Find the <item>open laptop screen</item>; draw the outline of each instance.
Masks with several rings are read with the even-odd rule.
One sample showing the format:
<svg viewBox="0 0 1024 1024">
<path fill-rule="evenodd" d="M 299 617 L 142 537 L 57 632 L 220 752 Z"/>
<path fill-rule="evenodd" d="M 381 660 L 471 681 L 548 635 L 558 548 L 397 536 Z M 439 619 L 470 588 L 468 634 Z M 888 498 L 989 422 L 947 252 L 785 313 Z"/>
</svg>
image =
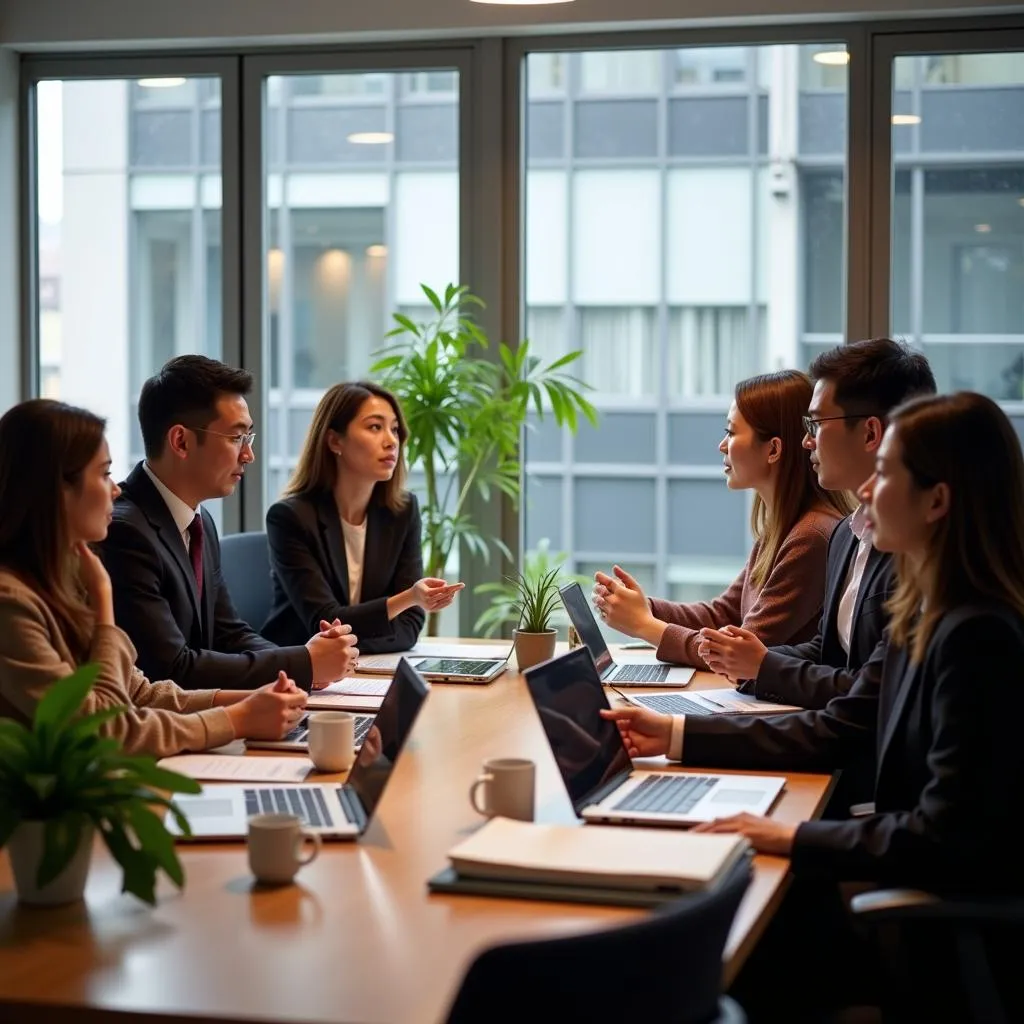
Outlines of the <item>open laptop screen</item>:
<svg viewBox="0 0 1024 1024">
<path fill-rule="evenodd" d="M 609 707 L 589 652 L 582 647 L 528 670 L 524 674 L 540 719 L 571 800 L 577 812 L 589 802 L 587 798 L 597 789 L 631 768 L 632 764 L 616 724 L 600 717 L 600 709 Z"/>
<path fill-rule="evenodd" d="M 403 656 L 398 662 L 393 681 L 386 694 L 372 725 L 364 737 L 362 746 L 349 775 L 347 784 L 360 800 L 367 820 L 372 816 L 428 693 L 428 685 Z"/>
<path fill-rule="evenodd" d="M 574 582 L 561 588 L 559 592 L 568 615 L 581 640 L 589 651 L 599 674 L 602 678 L 607 668 L 612 664 L 612 656 L 602 634 L 598 623 L 580 585 Z"/>
</svg>

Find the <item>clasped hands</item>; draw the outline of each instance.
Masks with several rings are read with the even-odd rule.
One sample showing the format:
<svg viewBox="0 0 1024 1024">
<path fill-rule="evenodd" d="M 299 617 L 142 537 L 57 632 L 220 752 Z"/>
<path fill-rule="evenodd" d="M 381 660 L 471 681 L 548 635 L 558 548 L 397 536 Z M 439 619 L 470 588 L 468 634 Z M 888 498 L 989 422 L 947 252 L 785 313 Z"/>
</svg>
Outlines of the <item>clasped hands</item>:
<svg viewBox="0 0 1024 1024">
<path fill-rule="evenodd" d="M 699 630 L 698 654 L 713 672 L 725 676 L 734 683 L 747 679 L 756 679 L 767 649 L 757 636 L 748 630 L 738 626 L 728 625 L 720 629 L 706 627 Z"/>
</svg>

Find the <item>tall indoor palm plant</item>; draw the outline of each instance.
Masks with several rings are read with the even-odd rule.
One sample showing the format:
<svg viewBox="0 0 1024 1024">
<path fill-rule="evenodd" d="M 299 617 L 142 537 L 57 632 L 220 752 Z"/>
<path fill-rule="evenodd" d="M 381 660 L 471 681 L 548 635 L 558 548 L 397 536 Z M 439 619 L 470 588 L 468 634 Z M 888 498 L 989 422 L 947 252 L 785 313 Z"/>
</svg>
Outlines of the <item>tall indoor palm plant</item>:
<svg viewBox="0 0 1024 1024">
<path fill-rule="evenodd" d="M 582 355 L 575 350 L 545 365 L 525 339 L 514 347 L 500 341 L 496 359 L 486 355 L 491 341 L 473 318 L 474 307 L 483 307 L 482 301 L 464 286 L 447 285 L 442 296 L 426 285 L 421 286 L 434 314 L 428 322 L 418 323 L 399 313 L 394 314 L 396 326 L 388 335 L 392 343 L 383 350 L 370 372 L 399 397 L 411 432 L 405 451 L 410 470 L 420 469 L 424 474 L 425 498 L 422 508 L 427 575 L 442 576 L 453 549 L 460 540 L 475 554 L 488 559 L 491 547 L 510 555 L 499 537 L 486 535 L 467 513 L 467 501 L 474 492 L 489 501 L 496 491 L 509 497 L 517 508 L 521 490 L 519 452 L 521 434 L 531 408 L 541 420 L 550 412 L 557 424 L 576 431 L 581 415 L 596 426 L 596 411 L 583 394 L 588 386 L 564 370 Z M 428 632 L 436 636 L 437 614 L 432 614 Z"/>
</svg>

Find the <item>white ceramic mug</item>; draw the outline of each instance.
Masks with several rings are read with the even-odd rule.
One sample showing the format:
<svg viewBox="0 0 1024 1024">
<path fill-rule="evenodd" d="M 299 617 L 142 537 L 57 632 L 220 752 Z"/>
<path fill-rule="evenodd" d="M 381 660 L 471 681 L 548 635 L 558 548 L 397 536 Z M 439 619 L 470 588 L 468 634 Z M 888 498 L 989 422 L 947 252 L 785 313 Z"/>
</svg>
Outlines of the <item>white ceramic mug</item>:
<svg viewBox="0 0 1024 1024">
<path fill-rule="evenodd" d="M 249 818 L 248 837 L 248 856 L 250 868 L 257 881 L 267 884 L 285 884 L 291 882 L 300 867 L 310 863 L 317 857 L 321 849 L 321 837 L 316 833 L 303 828 L 299 816 L 283 813 L 264 813 Z M 312 844 L 307 855 L 302 857 L 302 848 L 307 842 Z"/>
<path fill-rule="evenodd" d="M 470 788 L 469 797 L 474 810 L 488 817 L 501 816 L 531 822 L 534 818 L 535 763 L 531 760 L 520 758 L 496 758 L 485 760 L 481 774 Z M 483 790 L 482 805 L 477 802 L 478 793 Z"/>
<path fill-rule="evenodd" d="M 310 713 L 308 719 L 308 737 L 309 755 L 316 769 L 323 772 L 344 772 L 350 769 L 355 758 L 354 730 L 355 720 L 354 715 L 348 712 L 322 711 Z"/>
</svg>

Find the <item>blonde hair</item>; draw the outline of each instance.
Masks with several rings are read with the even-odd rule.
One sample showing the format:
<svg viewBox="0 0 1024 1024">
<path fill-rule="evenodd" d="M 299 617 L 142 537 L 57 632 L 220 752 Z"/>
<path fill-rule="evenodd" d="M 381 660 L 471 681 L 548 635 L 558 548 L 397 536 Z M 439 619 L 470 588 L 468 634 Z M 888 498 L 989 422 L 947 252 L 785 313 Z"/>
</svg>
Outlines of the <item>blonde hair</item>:
<svg viewBox="0 0 1024 1024">
<path fill-rule="evenodd" d="M 734 391 L 737 409 L 763 443 L 775 437 L 780 438 L 782 450 L 772 504 L 770 509 L 759 495 L 755 496 L 751 518 L 751 528 L 760 545 L 750 573 L 751 584 L 760 588 L 768 578 L 783 543 L 799 519 L 814 507 L 831 508 L 845 517 L 855 506 L 852 496 L 845 492 L 830 492 L 821 487 L 802 443 L 804 432 L 802 421 L 810 402 L 813 386 L 809 377 L 798 370 L 785 370 L 750 378 L 739 383 Z"/>
<path fill-rule="evenodd" d="M 891 414 L 890 425 L 900 446 L 901 460 L 911 475 L 914 487 L 923 490 L 944 482 L 950 490 L 948 513 L 934 525 L 923 567 L 915 571 L 904 554 L 896 556 L 896 589 L 888 604 L 892 643 L 911 648 L 912 661 L 921 662 L 938 621 L 955 607 L 976 602 L 1006 605 L 1024 619 L 1024 459 L 1016 432 L 1003 411 L 990 398 L 966 391 L 951 395 L 920 398 L 902 405 Z"/>
<path fill-rule="evenodd" d="M 405 487 L 406 473 L 403 450 L 408 437 L 408 429 L 398 400 L 392 393 L 373 382 L 337 383 L 323 395 L 317 406 L 294 473 L 284 491 L 284 496 L 331 493 L 337 480 L 338 464 L 328 447 L 328 430 L 343 436 L 366 400 L 372 397 L 382 398 L 390 404 L 398 421 L 399 450 L 394 472 L 389 480 L 377 482 L 370 498 L 394 512 L 402 510 L 408 502 L 408 494 Z"/>
</svg>

